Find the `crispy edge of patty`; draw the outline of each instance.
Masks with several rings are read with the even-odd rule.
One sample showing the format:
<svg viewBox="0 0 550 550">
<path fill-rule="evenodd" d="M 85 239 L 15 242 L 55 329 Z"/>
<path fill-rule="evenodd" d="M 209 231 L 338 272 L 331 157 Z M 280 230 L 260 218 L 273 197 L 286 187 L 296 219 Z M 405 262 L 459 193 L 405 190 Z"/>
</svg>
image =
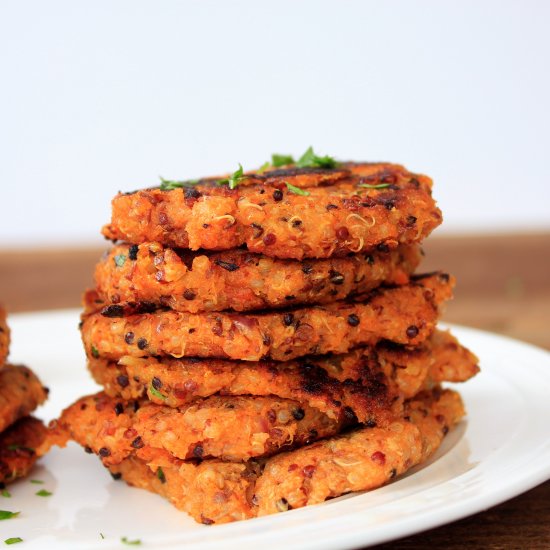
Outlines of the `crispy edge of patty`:
<svg viewBox="0 0 550 550">
<path fill-rule="evenodd" d="M 105 465 L 117 464 L 137 449 L 148 446 L 166 451 L 178 458 L 184 460 L 216 457 L 226 461 L 243 461 L 255 457 L 262 457 L 309 443 L 318 439 L 338 434 L 346 424 L 356 423 L 356 417 L 347 418 L 344 414 L 334 420 L 318 410 L 297 402 L 270 396 L 261 397 L 241 396 L 237 397 L 213 396 L 178 409 L 146 402 L 121 402 L 102 393 L 84 397 L 63 411 L 56 423 L 57 429 L 66 431 L 76 441 L 100 455 Z"/>
<path fill-rule="evenodd" d="M 168 454 L 148 448 L 141 450 L 121 463 L 109 468 L 112 474 L 125 480 L 131 485 L 155 492 L 165 497 L 177 508 L 187 512 L 197 521 L 205 524 L 222 523 L 275 513 L 323 502 L 329 498 L 352 492 L 375 489 L 391 481 L 412 467 L 426 461 L 440 444 L 447 432 L 457 424 L 465 413 L 462 402 L 457 392 L 437 389 L 419 396 L 407 404 L 406 417 L 397 419 L 387 428 L 363 428 L 344 435 L 333 437 L 294 451 L 279 454 L 264 461 L 250 461 L 241 464 L 210 460 L 195 464 L 171 458 Z"/>
<path fill-rule="evenodd" d="M 450 390 L 436 391 L 418 396 L 406 405 L 404 419 L 397 420 L 386 429 L 374 428 L 372 432 L 365 429 L 314 444 L 295 453 L 281 453 L 268 462 L 255 487 L 255 500 L 258 506 L 258 515 L 272 514 L 285 508 L 290 509 L 323 502 L 327 499 L 351 492 L 374 489 L 419 463 L 424 462 L 439 446 L 444 436 L 466 414 L 459 394 Z"/>
<path fill-rule="evenodd" d="M 18 478 L 25 477 L 30 472 L 36 461 L 43 453 L 42 448 L 47 438 L 48 430 L 41 421 L 33 417 L 27 416 L 20 419 L 15 423 L 0 434 L 0 483 L 8 483 Z"/>
<path fill-rule="evenodd" d="M 10 339 L 10 330 L 7 323 L 7 317 L 6 310 L 0 305 L 0 369 L 3 367 L 7 359 L 9 353 Z"/>
<path fill-rule="evenodd" d="M 19 419 L 28 415 L 47 399 L 48 390 L 41 383 L 37 376 L 28 367 L 17 365 L 5 365 L 4 369 L 0 369 L 0 433 Z"/>
<path fill-rule="evenodd" d="M 351 295 L 368 292 L 383 284 L 405 284 L 420 262 L 421 257 L 419 245 L 402 246 L 387 252 L 378 251 L 344 258 L 304 261 L 275 259 L 241 250 L 234 250 L 207 254 L 167 248 L 158 243 L 145 243 L 141 245 L 118 244 L 114 246 L 95 267 L 95 282 L 99 298 L 110 304 L 129 302 L 148 302 L 165 306 L 175 311 L 192 312 L 232 310 L 242 311 L 287 307 L 296 305 L 327 303 L 344 299 Z"/>
<path fill-rule="evenodd" d="M 425 341 L 434 330 L 442 303 L 451 297 L 454 279 L 447 274 L 439 272 L 434 274 L 415 275 L 409 284 L 397 287 L 377 289 L 356 302 L 338 302 L 326 305 L 263 313 L 243 314 L 221 312 L 194 314 L 170 311 L 126 314 L 123 306 L 109 306 L 101 312 L 88 313 L 101 306 L 94 291 L 86 294 L 86 311 L 83 316 L 81 331 L 87 355 L 96 358 L 118 359 L 123 356 L 216 357 L 252 361 L 268 358 L 283 361 L 310 354 L 344 353 L 359 345 L 371 345 L 383 340 L 409 345 L 418 345 Z"/>
<path fill-rule="evenodd" d="M 165 190 L 154 188 L 118 195 L 113 199 L 111 223 L 101 230 L 106 238 L 134 243 L 157 241 L 171 247 L 214 250 L 226 250 L 245 245 L 249 251 L 281 258 L 323 258 L 368 250 L 375 246 L 394 247 L 401 243 L 421 242 L 443 219 L 431 195 L 432 182 L 427 176 L 411 174 L 400 165 L 382 164 L 350 164 L 339 171 L 308 170 L 288 171 L 247 178 L 247 183 L 232 190 L 204 179 L 192 188 Z M 294 193 L 286 187 L 286 183 L 304 188 L 307 195 Z"/>
<path fill-rule="evenodd" d="M 394 396 L 400 394 L 407 400 L 419 392 L 443 381 L 464 382 L 479 372 L 476 357 L 459 343 L 450 333 L 436 330 L 424 345 L 416 349 L 380 344 L 374 348 L 360 348 L 343 355 L 305 358 L 284 363 L 262 361 L 255 363 L 210 359 L 135 358 L 127 356 L 116 362 L 99 359 L 90 359 L 87 365 L 93 377 L 104 389 L 109 396 L 125 400 L 148 399 L 155 403 L 172 407 L 180 407 L 196 400 L 216 394 L 227 395 L 272 395 L 305 403 L 324 412 L 334 419 L 344 407 L 349 407 L 362 422 L 376 421 L 380 408 L 386 409 Z"/>
</svg>

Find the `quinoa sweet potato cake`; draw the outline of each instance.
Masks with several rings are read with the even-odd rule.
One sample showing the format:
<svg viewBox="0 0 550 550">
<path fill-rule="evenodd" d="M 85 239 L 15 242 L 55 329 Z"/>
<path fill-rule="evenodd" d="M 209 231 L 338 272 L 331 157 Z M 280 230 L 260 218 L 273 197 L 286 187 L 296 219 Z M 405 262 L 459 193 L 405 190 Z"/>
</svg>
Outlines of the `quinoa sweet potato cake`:
<svg viewBox="0 0 550 550">
<path fill-rule="evenodd" d="M 96 289 L 101 299 L 108 303 L 149 302 L 166 306 L 173 310 L 185 312 L 218 311 L 229 309 L 240 311 L 287 307 L 302 304 L 328 303 L 345 298 L 352 294 L 365 293 L 382 284 L 405 284 L 420 262 L 421 255 L 419 245 L 405 245 L 386 252 L 376 251 L 343 258 L 303 261 L 275 259 L 241 249 L 211 253 L 171 249 L 158 243 L 145 243 L 140 245 L 118 244 L 96 265 L 95 274 Z"/>
<path fill-rule="evenodd" d="M 7 365 L 2 369 L 0 369 L 0 433 L 21 418 L 30 414 L 39 405 L 45 401 L 47 397 L 48 391 L 41 383 L 35 374 L 28 368 L 24 366 Z"/>
<path fill-rule="evenodd" d="M 0 483 L 4 484 L 13 481 L 18 478 L 25 477 L 30 471 L 38 458 L 43 454 L 43 450 L 48 434 L 48 430 L 40 420 L 27 416 L 20 419 L 14 424 L 0 434 Z"/>
<path fill-rule="evenodd" d="M 361 422 L 374 421 L 380 408 L 387 408 L 397 395 L 408 400 L 421 390 L 445 381 L 464 382 L 479 372 L 477 357 L 460 345 L 450 333 L 436 330 L 424 345 L 413 349 L 382 343 L 375 347 L 359 348 L 343 355 L 311 356 L 283 363 L 270 361 L 255 362 L 242 362 L 213 359 L 174 359 L 149 357 L 145 358 L 123 357 L 117 362 L 90 358 L 88 364 L 93 377 L 109 396 L 129 401 L 146 398 L 155 403 L 171 407 L 179 407 L 211 395 L 239 395 L 272 396 L 299 401 L 320 410 L 333 419 L 346 407 L 350 408 Z"/>
<path fill-rule="evenodd" d="M 0 369 L 5 363 L 9 352 L 10 338 L 10 332 L 9 328 L 7 324 L 6 316 L 6 312 L 4 308 L 0 306 Z"/>
<path fill-rule="evenodd" d="M 226 250 L 245 245 L 249 251 L 280 258 L 324 258 L 369 250 L 376 246 L 393 248 L 400 243 L 417 243 L 424 239 L 443 219 L 431 195 L 432 181 L 427 176 L 410 173 L 403 166 L 387 163 L 342 163 L 334 169 L 289 167 L 258 173 L 246 173 L 233 190 L 215 178 L 183 183 L 182 187 L 167 190 L 152 188 L 129 193 L 120 193 L 113 199 L 111 223 L 102 229 L 106 238 L 138 244 L 153 241 L 175 248 Z"/>
<path fill-rule="evenodd" d="M 179 459 L 198 459 L 216 457 L 226 461 L 243 461 L 253 457 L 266 456 L 339 433 L 346 424 L 357 423 L 352 414 L 349 418 L 342 413 L 339 418 L 331 419 L 320 411 L 295 401 L 273 397 L 223 397 L 215 396 L 206 398 L 180 408 L 172 408 L 145 401 L 137 402 L 123 402 L 102 393 L 81 398 L 63 412 L 56 425 L 69 432 L 77 441 L 85 441 L 86 446 L 99 454 L 106 465 L 117 464 L 136 450 L 148 446 L 166 451 Z"/>
<path fill-rule="evenodd" d="M 135 356 L 214 357 L 253 361 L 268 358 L 283 361 L 310 354 L 343 353 L 357 346 L 374 344 L 382 340 L 389 340 L 400 344 L 419 345 L 427 339 L 435 328 L 441 304 L 451 297 L 454 279 L 446 274 L 442 272 L 412 277 L 410 284 L 392 288 L 380 288 L 354 301 L 342 301 L 325 305 L 262 313 L 244 314 L 219 312 L 194 314 L 170 311 L 154 311 L 150 313 L 126 313 L 127 307 L 119 305 L 109 305 L 100 310 L 101 302 L 93 291 L 86 293 L 87 310 L 84 314 L 81 328 L 83 340 L 88 357 L 116 360 L 125 355 Z M 136 304 L 137 311 L 144 305 Z"/>
<path fill-rule="evenodd" d="M 147 447 L 137 449 L 122 461 L 108 467 L 114 477 L 121 477 L 131 485 L 153 491 L 167 498 L 174 506 L 189 513 L 195 520 L 204 524 L 223 523 L 279 512 L 322 502 L 330 498 L 351 492 L 374 489 L 392 480 L 414 466 L 425 461 L 438 447 L 445 435 L 465 415 L 462 401 L 456 392 L 436 388 L 433 392 L 421 394 L 406 404 L 405 415 L 397 418 L 387 427 L 362 428 L 266 459 L 235 463 L 212 459 L 201 461 L 182 461 L 164 450 Z M 54 427 L 58 444 L 64 445 L 70 436 L 68 428 L 59 426 Z M 80 445 L 87 446 L 87 439 L 80 431 L 72 436 Z"/>
</svg>

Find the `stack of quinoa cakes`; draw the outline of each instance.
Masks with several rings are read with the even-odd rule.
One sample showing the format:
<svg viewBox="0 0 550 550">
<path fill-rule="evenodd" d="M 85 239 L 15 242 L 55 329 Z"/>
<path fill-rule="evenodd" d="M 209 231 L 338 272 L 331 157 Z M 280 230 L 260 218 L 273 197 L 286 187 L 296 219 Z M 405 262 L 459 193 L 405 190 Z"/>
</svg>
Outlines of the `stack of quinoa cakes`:
<svg viewBox="0 0 550 550">
<path fill-rule="evenodd" d="M 48 392 L 37 377 L 29 368 L 19 365 L 12 365 L 6 362 L 8 357 L 10 341 L 10 332 L 7 323 L 5 310 L 0 307 L 0 487 L 4 490 L 5 484 L 27 475 L 30 471 L 38 458 L 48 450 L 47 430 L 41 421 L 29 415 L 46 400 Z"/>
<path fill-rule="evenodd" d="M 112 201 L 112 220 L 102 233 L 115 243 L 95 269 L 96 288 L 86 293 L 81 329 L 90 371 L 104 391 L 82 398 L 65 410 L 52 429 L 59 445 L 71 438 L 99 456 L 111 473 L 132 485 L 157 492 L 204 524 L 222 523 L 289 510 L 348 493 L 378 487 L 427 459 L 465 413 L 458 393 L 440 388 L 443 381 L 465 381 L 477 372 L 477 359 L 448 333 L 435 329 L 443 305 L 451 296 L 454 279 L 446 273 L 415 274 L 421 258 L 420 243 L 442 220 L 431 194 L 431 179 L 390 163 L 338 163 L 329 157 L 317 157 L 310 148 L 298 161 L 276 155 L 257 172 L 238 171 L 226 177 L 186 181 L 162 180 L 160 187 L 119 194 Z"/>
</svg>

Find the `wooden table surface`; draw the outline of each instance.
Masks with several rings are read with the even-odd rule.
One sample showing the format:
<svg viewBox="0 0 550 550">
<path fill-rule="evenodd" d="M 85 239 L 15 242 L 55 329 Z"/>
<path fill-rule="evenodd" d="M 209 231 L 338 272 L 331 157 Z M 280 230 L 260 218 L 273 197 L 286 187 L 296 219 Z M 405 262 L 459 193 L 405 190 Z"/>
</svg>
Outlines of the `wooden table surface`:
<svg viewBox="0 0 550 550">
<path fill-rule="evenodd" d="M 445 320 L 511 336 L 550 350 L 550 233 L 539 234 L 457 237 L 432 237 L 424 244 L 426 255 L 422 270 L 444 269 L 454 274 L 458 280 L 455 299 L 448 307 L 444 316 Z M 454 523 L 378 547 L 385 550 L 438 548 L 453 549 L 550 549 L 550 480 L 524 494 L 489 510 Z M 91 285 L 93 265 L 103 251 L 96 249 L 66 249 L 64 250 L 0 251 L 0 298 L 11 312 L 71 307 L 79 307 L 82 290 Z"/>
</svg>

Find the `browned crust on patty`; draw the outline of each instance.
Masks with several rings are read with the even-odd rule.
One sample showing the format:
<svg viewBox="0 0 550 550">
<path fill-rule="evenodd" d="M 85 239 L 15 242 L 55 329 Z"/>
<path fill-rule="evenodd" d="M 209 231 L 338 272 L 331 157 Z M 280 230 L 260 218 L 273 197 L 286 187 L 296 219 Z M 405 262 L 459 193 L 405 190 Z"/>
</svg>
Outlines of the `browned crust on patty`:
<svg viewBox="0 0 550 550">
<path fill-rule="evenodd" d="M 202 180 L 191 188 L 165 191 L 155 188 L 118 195 L 112 200 L 112 222 L 103 228 L 103 233 L 108 239 L 139 243 L 155 241 L 171 247 L 214 250 L 226 250 L 245 245 L 249 251 L 279 258 L 323 258 L 368 250 L 379 245 L 394 247 L 401 243 L 406 244 L 420 242 L 442 221 L 441 214 L 431 196 L 432 181 L 426 176 L 409 173 L 403 166 L 385 163 L 346 163 L 336 170 L 294 169 L 249 175 L 243 183 L 231 191 L 227 185 L 217 185 L 215 180 Z M 287 183 L 306 190 L 308 196 L 296 194 L 287 189 Z M 365 186 L 382 186 L 382 188 L 365 188 Z"/>
<path fill-rule="evenodd" d="M 176 507 L 187 512 L 197 521 L 205 524 L 224 523 L 288 510 L 322 502 L 329 498 L 355 491 L 370 490 L 389 482 L 412 467 L 426 460 L 438 447 L 444 436 L 465 415 L 461 400 L 456 392 L 435 390 L 432 394 L 424 394 L 407 404 L 406 417 L 397 419 L 386 428 L 363 428 L 341 436 L 337 436 L 291 452 L 279 454 L 265 461 L 250 461 L 241 464 L 209 460 L 196 464 L 180 461 L 163 452 L 149 448 L 140 450 L 119 464 L 109 467 L 112 473 L 120 476 L 132 485 L 156 492 L 168 499 Z"/>
<path fill-rule="evenodd" d="M 82 336 L 88 356 L 116 360 L 125 355 L 135 356 L 214 357 L 254 361 L 266 358 L 283 361 L 310 354 L 344 353 L 357 346 L 375 344 L 383 339 L 402 344 L 418 345 L 425 341 L 433 331 L 439 314 L 439 306 L 452 295 L 453 279 L 443 272 L 416 277 L 407 285 L 394 288 L 381 288 L 355 302 L 338 302 L 321 306 L 254 314 L 218 313 L 193 314 L 169 311 L 126 314 L 123 306 L 109 306 L 100 313 L 87 313 L 100 305 L 93 291 L 86 295 L 88 312 L 83 315 Z"/>
<path fill-rule="evenodd" d="M 133 358 L 127 355 L 117 362 L 90 358 L 88 365 L 94 379 L 105 388 L 105 392 L 112 397 L 127 400 L 148 399 L 155 403 L 172 407 L 179 407 L 214 394 L 267 396 L 272 395 L 305 403 L 335 419 L 346 406 L 363 422 L 377 419 L 380 408 L 387 408 L 395 396 L 399 395 L 406 399 L 411 398 L 422 389 L 428 389 L 435 384 L 446 381 L 460 382 L 468 379 L 478 372 L 477 358 L 459 344 L 450 333 L 436 331 L 424 345 L 413 349 L 380 343 L 376 348 L 361 348 L 342 355 L 314 356 L 283 363 L 264 361 L 255 363 L 210 359 Z"/>
<path fill-rule="evenodd" d="M 40 381 L 37 377 L 29 368 L 22 366 L 6 365 L 0 372 L 0 433 L 19 419 L 28 415 L 39 405 L 45 401 L 47 397 L 47 389 L 43 387 Z"/>
<path fill-rule="evenodd" d="M 0 483 L 8 483 L 18 478 L 25 477 L 30 471 L 38 458 L 42 454 L 40 450 L 47 438 L 47 429 L 41 421 L 32 417 L 24 417 L 0 434 Z"/>
<path fill-rule="evenodd" d="M 287 307 L 295 305 L 328 303 L 346 298 L 353 294 L 365 293 L 383 284 L 395 285 L 406 284 L 421 260 L 419 245 L 401 246 L 392 251 L 358 254 L 350 257 L 304 261 L 274 259 L 240 249 L 213 253 L 169 249 L 158 243 L 145 243 L 141 245 L 118 244 L 96 265 L 95 274 L 96 289 L 100 298 L 107 303 L 116 304 L 127 302 L 147 302 L 164 305 L 175 311 L 192 312 L 231 310 L 242 311 Z"/>
</svg>

